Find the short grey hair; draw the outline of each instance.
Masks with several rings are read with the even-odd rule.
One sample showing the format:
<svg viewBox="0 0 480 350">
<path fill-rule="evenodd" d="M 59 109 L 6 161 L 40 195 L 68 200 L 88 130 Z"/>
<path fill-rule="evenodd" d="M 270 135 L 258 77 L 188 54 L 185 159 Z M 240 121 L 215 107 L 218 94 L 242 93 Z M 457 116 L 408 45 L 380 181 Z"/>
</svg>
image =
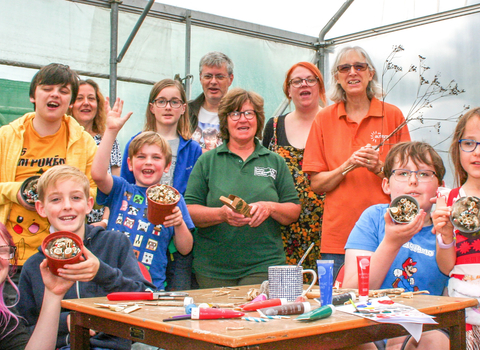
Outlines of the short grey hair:
<svg viewBox="0 0 480 350">
<path fill-rule="evenodd" d="M 337 67 L 346 54 L 351 51 L 355 51 L 357 54 L 362 55 L 365 59 L 369 70 L 374 72 L 373 78 L 369 83 L 366 90 L 368 98 L 371 99 L 374 97 L 380 99 L 384 96 L 384 92 L 382 86 L 378 81 L 378 77 L 377 72 L 370 57 L 366 51 L 362 48 L 358 46 L 353 47 L 349 46 L 343 48 L 339 51 L 337 55 L 330 71 L 330 84 L 328 92 L 328 96 L 334 103 L 342 102 L 346 102 L 346 94 L 345 92 L 339 83 L 337 83 Z"/>
<path fill-rule="evenodd" d="M 201 76 L 203 66 L 211 67 L 214 66 L 220 68 L 224 63 L 226 66 L 228 75 L 232 75 L 233 71 L 234 65 L 232 61 L 228 56 L 223 53 L 217 51 L 213 51 L 208 53 L 201 58 L 199 65 L 199 72 Z"/>
</svg>

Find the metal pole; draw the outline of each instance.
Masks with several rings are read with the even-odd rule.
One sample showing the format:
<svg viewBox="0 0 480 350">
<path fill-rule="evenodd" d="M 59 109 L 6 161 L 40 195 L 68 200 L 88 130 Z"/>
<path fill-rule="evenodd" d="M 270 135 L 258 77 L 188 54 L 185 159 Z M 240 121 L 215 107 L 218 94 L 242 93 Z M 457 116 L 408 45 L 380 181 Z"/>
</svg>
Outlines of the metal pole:
<svg viewBox="0 0 480 350">
<path fill-rule="evenodd" d="M 117 63 L 120 63 L 122 60 L 133 40 L 141 26 L 143 22 L 155 1 L 156 0 L 150 0 L 148 4 L 146 6 L 139 18 L 135 26 L 125 44 L 122 50 L 117 59 Z"/>
<path fill-rule="evenodd" d="M 110 104 L 112 107 L 116 99 L 117 86 L 117 67 L 118 33 L 118 21 L 119 5 L 121 2 L 121 0 L 108 0 L 111 5 L 111 30 L 110 53 L 110 88 L 109 90 Z"/>
<path fill-rule="evenodd" d="M 189 77 L 190 75 L 191 48 L 191 11 L 187 9 L 185 20 L 186 18 L 186 28 L 185 51 L 185 89 L 187 100 L 191 100 L 191 82 Z"/>
<path fill-rule="evenodd" d="M 355 0 L 346 0 L 344 3 L 336 13 L 329 21 L 319 33 L 318 44 L 319 48 L 317 52 L 317 65 L 323 76 L 325 77 L 325 47 L 326 47 L 332 44 L 332 42 L 327 42 L 324 40 L 327 33 L 335 24 L 340 18 L 343 14 L 353 2 Z"/>
</svg>

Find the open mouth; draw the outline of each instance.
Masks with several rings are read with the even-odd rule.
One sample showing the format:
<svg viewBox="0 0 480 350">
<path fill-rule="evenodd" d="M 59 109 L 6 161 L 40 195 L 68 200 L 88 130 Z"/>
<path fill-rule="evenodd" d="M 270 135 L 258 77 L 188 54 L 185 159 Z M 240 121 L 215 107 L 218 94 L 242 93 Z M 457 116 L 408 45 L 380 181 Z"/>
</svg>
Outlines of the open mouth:
<svg viewBox="0 0 480 350">
<path fill-rule="evenodd" d="M 86 109 L 81 109 L 80 112 L 85 113 L 89 113 L 93 110 L 89 109 L 88 109 L 84 108 Z"/>
<path fill-rule="evenodd" d="M 146 175 L 150 175 L 154 174 L 154 171 L 150 169 L 144 169 L 146 170 L 142 170 L 142 173 Z"/>
<path fill-rule="evenodd" d="M 47 105 L 47 107 L 51 108 L 55 108 L 59 107 L 59 103 L 55 102 L 51 101 L 53 102 L 48 102 Z"/>
<path fill-rule="evenodd" d="M 352 80 L 347 82 L 349 83 L 347 84 L 357 84 L 361 82 L 358 80 Z"/>
<path fill-rule="evenodd" d="M 64 216 L 60 217 L 60 220 L 63 221 L 72 221 L 77 217 L 75 216 L 72 215 L 68 216 Z"/>
<path fill-rule="evenodd" d="M 311 92 L 309 91 L 302 91 L 300 94 L 300 96 L 310 96 L 311 94 Z"/>
</svg>

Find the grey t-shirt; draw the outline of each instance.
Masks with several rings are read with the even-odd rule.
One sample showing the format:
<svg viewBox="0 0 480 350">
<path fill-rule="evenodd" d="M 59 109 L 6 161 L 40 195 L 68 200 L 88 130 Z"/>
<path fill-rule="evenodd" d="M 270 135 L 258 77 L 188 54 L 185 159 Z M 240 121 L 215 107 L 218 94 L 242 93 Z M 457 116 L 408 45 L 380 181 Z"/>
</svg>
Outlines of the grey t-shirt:
<svg viewBox="0 0 480 350">
<path fill-rule="evenodd" d="M 172 154 L 172 159 L 170 168 L 168 172 L 163 174 L 160 183 L 166 185 L 173 186 L 173 177 L 176 164 L 177 157 L 179 144 L 179 138 L 177 138 L 172 140 L 168 140 L 168 142 L 171 148 Z"/>
</svg>

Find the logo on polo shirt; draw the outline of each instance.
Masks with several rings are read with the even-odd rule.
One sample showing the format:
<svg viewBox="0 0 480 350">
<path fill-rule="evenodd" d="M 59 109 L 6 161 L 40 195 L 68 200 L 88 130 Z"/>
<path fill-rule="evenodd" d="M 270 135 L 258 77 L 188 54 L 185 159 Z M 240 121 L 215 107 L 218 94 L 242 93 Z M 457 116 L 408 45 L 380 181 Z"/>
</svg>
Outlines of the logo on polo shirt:
<svg viewBox="0 0 480 350">
<path fill-rule="evenodd" d="M 387 138 L 388 135 L 384 135 L 377 131 L 373 131 L 371 134 L 371 139 L 373 142 L 374 143 L 380 143 L 383 139 Z"/>
<path fill-rule="evenodd" d="M 255 167 L 254 170 L 254 176 L 269 177 L 273 177 L 271 178 L 276 179 L 277 170 L 274 169 L 269 167 Z"/>
</svg>

